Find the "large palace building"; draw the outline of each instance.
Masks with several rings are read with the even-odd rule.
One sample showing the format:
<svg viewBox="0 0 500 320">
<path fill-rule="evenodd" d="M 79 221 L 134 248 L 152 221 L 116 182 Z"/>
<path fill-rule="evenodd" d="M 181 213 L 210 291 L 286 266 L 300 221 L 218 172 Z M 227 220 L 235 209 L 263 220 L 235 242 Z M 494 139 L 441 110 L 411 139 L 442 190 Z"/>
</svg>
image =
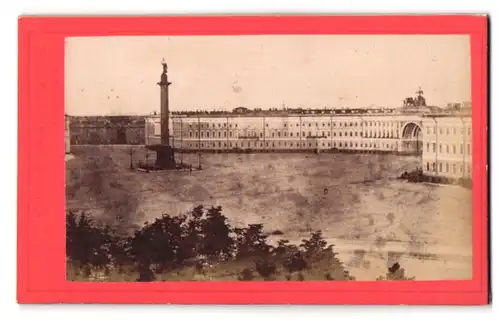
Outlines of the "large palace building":
<svg viewBox="0 0 500 320">
<path fill-rule="evenodd" d="M 229 112 L 185 112 L 171 113 L 169 120 L 169 144 L 178 152 L 356 152 L 422 155 L 422 169 L 426 174 L 452 178 L 471 178 L 471 120 L 470 105 L 456 105 L 446 108 L 438 108 L 416 103 L 423 92 L 419 91 L 419 96 L 399 109 L 335 109 L 313 110 L 289 109 L 251 110 L 241 107 Z M 146 145 L 160 144 L 161 130 L 160 115 L 146 117 L 145 140 Z"/>
<path fill-rule="evenodd" d="M 280 152 L 345 150 L 358 151 L 375 151 L 407 153 L 417 153 L 422 149 L 421 126 L 422 118 L 418 115 L 409 114 L 395 110 L 380 109 L 376 110 L 320 110 L 307 112 L 269 110 L 265 111 L 254 111 L 239 108 L 232 112 L 216 114 L 173 114 L 170 119 L 171 125 L 170 136 L 171 144 L 177 151 L 231 151 Z M 146 144 L 158 143 L 161 131 L 159 117 L 146 118 Z"/>
</svg>

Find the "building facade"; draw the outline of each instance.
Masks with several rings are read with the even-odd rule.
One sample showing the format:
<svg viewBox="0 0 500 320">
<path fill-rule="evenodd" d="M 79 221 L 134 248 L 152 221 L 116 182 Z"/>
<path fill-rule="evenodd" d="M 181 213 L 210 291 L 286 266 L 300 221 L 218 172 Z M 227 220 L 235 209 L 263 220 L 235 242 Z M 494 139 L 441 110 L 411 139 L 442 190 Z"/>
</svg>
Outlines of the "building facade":
<svg viewBox="0 0 500 320">
<path fill-rule="evenodd" d="M 423 138 L 422 169 L 426 175 L 442 177 L 454 179 L 472 179 L 472 119 L 470 114 L 456 114 L 454 115 L 435 115 L 423 117 Z"/>
<path fill-rule="evenodd" d="M 367 152 L 376 152 L 421 155 L 421 167 L 425 175 L 453 179 L 472 179 L 472 126 L 471 109 L 467 108 L 458 112 L 404 112 L 400 110 L 377 110 L 359 113 L 313 114 L 281 114 L 273 113 L 259 114 L 242 112 L 219 114 L 175 114 L 170 119 L 170 144 L 176 151 L 191 152 L 310 152 L 314 151 Z M 146 117 L 145 144 L 160 144 L 161 126 L 159 116 Z"/>
<path fill-rule="evenodd" d="M 122 144 L 141 145 L 145 144 L 145 116 L 70 116 L 70 141 L 72 145 L 91 145 Z"/>
<path fill-rule="evenodd" d="M 360 112 L 341 110 L 310 114 L 302 114 L 271 112 L 245 113 L 238 112 L 221 114 L 178 114 L 170 116 L 170 143 L 176 150 L 205 152 L 210 151 L 239 151 L 246 150 L 268 152 L 326 151 L 331 150 L 362 152 L 421 153 L 422 144 L 421 129 L 422 116 L 414 114 L 410 114 L 389 109 L 380 109 Z M 146 144 L 150 145 L 160 143 L 161 127 L 159 116 L 151 116 L 146 119 Z"/>
</svg>

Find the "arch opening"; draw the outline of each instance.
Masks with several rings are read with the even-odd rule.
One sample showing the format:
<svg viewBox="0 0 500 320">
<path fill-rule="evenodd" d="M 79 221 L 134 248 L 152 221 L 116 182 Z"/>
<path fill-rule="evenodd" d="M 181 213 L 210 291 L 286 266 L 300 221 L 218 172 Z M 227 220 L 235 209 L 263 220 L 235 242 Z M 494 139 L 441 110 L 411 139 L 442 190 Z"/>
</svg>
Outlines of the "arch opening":
<svg viewBox="0 0 500 320">
<path fill-rule="evenodd" d="M 413 122 L 408 122 L 403 128 L 401 136 L 402 142 L 401 147 L 402 145 L 402 151 L 406 153 L 417 154 L 422 154 L 422 144 L 423 146 L 422 137 L 422 129 L 418 124 Z"/>
</svg>

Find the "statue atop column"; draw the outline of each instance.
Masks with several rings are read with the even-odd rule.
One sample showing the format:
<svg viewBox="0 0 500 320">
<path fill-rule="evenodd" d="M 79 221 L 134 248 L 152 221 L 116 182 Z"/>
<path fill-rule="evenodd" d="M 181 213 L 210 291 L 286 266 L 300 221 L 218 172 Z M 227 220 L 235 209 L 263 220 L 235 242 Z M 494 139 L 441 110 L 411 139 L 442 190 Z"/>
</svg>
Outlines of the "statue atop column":
<svg viewBox="0 0 500 320">
<path fill-rule="evenodd" d="M 167 69 L 168 69 L 167 63 L 166 63 L 164 58 L 162 58 L 162 62 L 161 63 L 163 67 L 163 74 L 166 74 L 167 73 Z"/>
<path fill-rule="evenodd" d="M 158 85 L 163 86 L 168 86 L 172 83 L 168 82 L 168 76 L 167 74 L 168 70 L 168 66 L 164 58 L 163 58 L 161 63 L 163 68 L 163 70 L 161 76 L 160 82 L 158 82 Z"/>
</svg>

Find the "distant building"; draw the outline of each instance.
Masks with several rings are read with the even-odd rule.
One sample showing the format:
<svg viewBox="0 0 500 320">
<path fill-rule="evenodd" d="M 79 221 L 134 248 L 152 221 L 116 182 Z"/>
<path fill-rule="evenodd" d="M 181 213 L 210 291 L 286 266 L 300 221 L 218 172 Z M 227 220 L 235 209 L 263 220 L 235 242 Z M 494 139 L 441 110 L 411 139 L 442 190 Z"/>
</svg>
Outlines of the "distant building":
<svg viewBox="0 0 500 320">
<path fill-rule="evenodd" d="M 242 107 L 238 107 L 234 109 L 233 108 L 233 113 L 237 113 L 241 114 L 246 113 L 250 111 L 248 108 Z"/>
<path fill-rule="evenodd" d="M 71 148 L 70 133 L 70 120 L 69 116 L 65 114 L 65 153 L 67 154 L 71 152 Z"/>
<path fill-rule="evenodd" d="M 70 139 L 72 145 L 95 145 L 118 144 L 125 144 L 138 145 L 145 144 L 145 116 L 72 116 L 70 119 Z"/>
</svg>

